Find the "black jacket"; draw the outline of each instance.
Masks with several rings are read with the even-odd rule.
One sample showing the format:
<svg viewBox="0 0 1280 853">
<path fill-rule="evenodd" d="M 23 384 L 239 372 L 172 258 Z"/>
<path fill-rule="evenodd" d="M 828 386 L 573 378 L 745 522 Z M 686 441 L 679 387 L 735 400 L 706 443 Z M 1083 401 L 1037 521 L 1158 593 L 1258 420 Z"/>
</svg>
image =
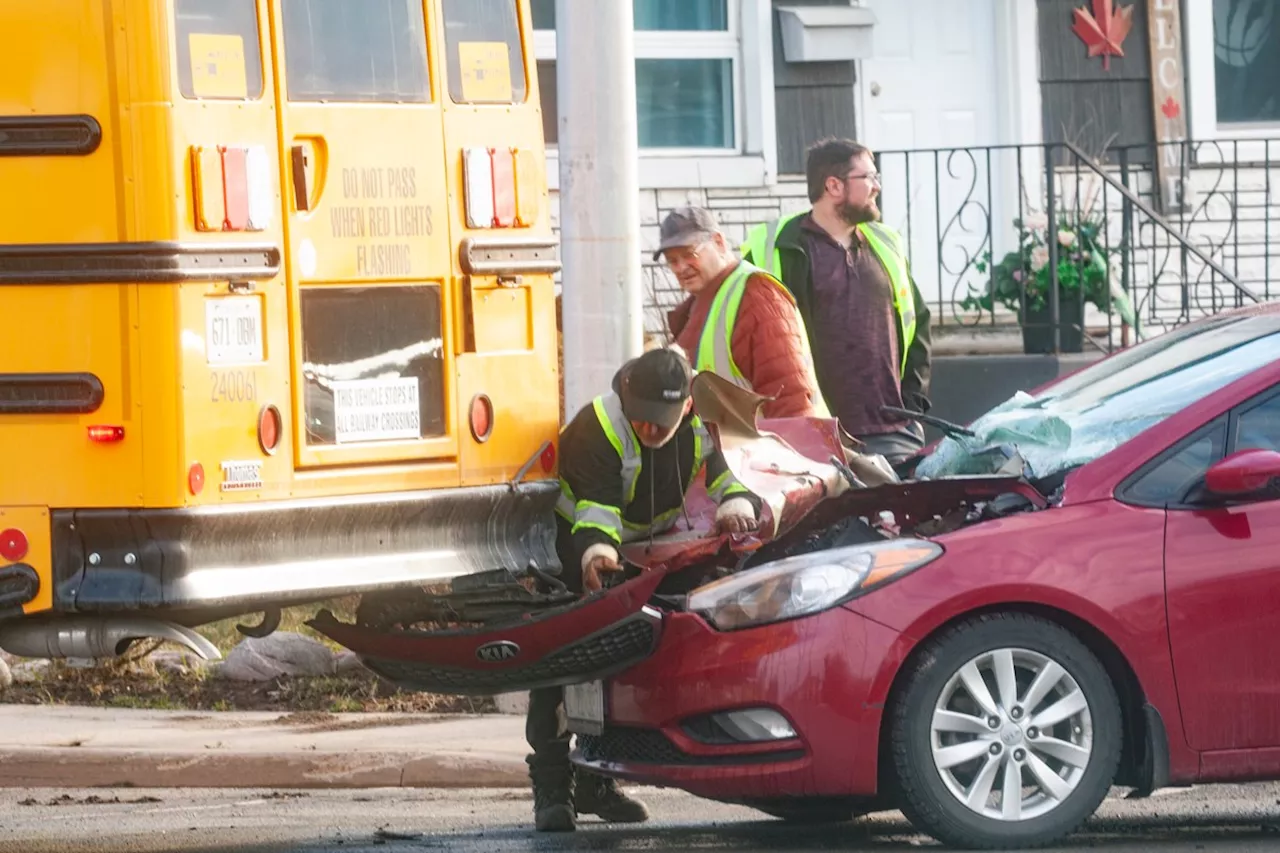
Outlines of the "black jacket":
<svg viewBox="0 0 1280 853">
<path fill-rule="evenodd" d="M 812 320 L 813 290 L 807 247 L 802 228 L 805 215 L 791 218 L 778 233 L 776 242 L 781 264 L 781 280 L 795 298 L 813 348 L 813 324 Z M 931 376 L 931 347 L 930 312 L 927 304 L 912 277 L 911 286 L 917 320 L 916 332 L 906 359 L 906 368 L 901 380 L 903 402 L 909 408 L 924 414 L 930 409 L 929 388 Z M 896 323 L 900 351 L 903 345 L 901 326 Z M 747 253 L 743 259 L 758 265 L 762 263 Z"/>
<path fill-rule="evenodd" d="M 693 415 L 687 416 L 671 440 L 656 450 L 641 445 L 641 467 L 633 501 L 626 505 L 619 456 L 610 442 L 591 404 L 583 407 L 563 430 L 560 440 L 560 476 L 573 492 L 574 498 L 621 509 L 623 518 L 636 524 L 647 524 L 662 513 L 682 507 L 687 488 L 697 473 L 694 445 Z M 579 590 L 582 556 L 593 544 L 619 545 L 601 530 L 589 526 L 572 533 L 572 524 L 557 513 L 557 553 L 563 568 L 562 578 L 572 589 Z M 728 469 L 722 453 L 715 449 L 706 462 L 706 482 L 708 486 Z M 726 497 L 744 497 L 752 503 L 758 518 L 761 508 L 760 499 L 748 492 L 737 492 Z"/>
</svg>

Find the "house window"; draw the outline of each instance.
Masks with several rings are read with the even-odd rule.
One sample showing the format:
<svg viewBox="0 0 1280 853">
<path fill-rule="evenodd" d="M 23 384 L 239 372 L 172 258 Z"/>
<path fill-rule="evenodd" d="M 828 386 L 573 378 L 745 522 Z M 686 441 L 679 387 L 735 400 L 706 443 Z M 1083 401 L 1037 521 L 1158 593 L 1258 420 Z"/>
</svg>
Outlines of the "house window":
<svg viewBox="0 0 1280 853">
<path fill-rule="evenodd" d="M 653 150 L 742 151 L 736 108 L 741 50 L 739 3 L 728 0 L 634 0 L 634 23 L 638 140 L 639 148 Z M 537 65 L 544 112 L 544 130 L 548 146 L 555 146 L 558 133 L 557 120 L 555 36 L 555 0 L 532 0 L 533 23 L 537 36 Z"/>
<path fill-rule="evenodd" d="M 1214 65 L 1217 122 L 1221 125 L 1280 123 L 1280 88 L 1275 84 L 1280 78 L 1280 4 L 1273 0 L 1213 0 Z"/>
</svg>

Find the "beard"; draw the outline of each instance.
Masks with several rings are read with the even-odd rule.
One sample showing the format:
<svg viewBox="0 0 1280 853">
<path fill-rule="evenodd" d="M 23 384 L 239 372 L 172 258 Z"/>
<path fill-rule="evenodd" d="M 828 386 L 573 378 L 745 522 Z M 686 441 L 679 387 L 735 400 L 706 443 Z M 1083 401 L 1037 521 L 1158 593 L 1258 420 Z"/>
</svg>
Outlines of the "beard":
<svg viewBox="0 0 1280 853">
<path fill-rule="evenodd" d="M 841 203 L 836 211 L 843 221 L 852 226 L 856 226 L 868 222 L 876 221 L 879 217 L 879 211 L 873 199 L 862 204 L 856 205 L 846 201 Z"/>
</svg>

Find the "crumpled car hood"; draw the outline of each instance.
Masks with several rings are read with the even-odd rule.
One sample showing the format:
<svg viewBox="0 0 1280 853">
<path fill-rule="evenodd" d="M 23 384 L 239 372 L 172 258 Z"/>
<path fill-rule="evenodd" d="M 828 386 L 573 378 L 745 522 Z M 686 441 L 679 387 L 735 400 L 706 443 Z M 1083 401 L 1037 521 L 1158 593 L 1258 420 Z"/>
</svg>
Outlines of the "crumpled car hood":
<svg viewBox="0 0 1280 853">
<path fill-rule="evenodd" d="M 952 510 L 963 500 L 1020 491 L 1030 500 L 1043 506 L 1043 497 L 1018 477 L 967 477 L 928 482 L 900 482 L 882 457 L 861 455 L 844 448 L 836 420 L 809 418 L 755 420 L 762 399 L 711 374 L 699 374 L 694 383 L 695 404 L 736 477 L 764 503 L 759 530 L 748 534 L 713 534 L 716 506 L 700 481 L 691 491 L 677 529 L 648 541 L 630 543 L 621 550 L 629 566 L 625 580 L 584 596 L 527 592 L 519 570 L 456 578 L 450 596 L 425 596 L 431 606 L 412 604 L 413 617 L 345 625 L 326 610 L 306 624 L 357 653 L 366 667 L 401 686 L 442 693 L 489 694 L 607 678 L 649 656 L 659 641 L 664 622 L 655 602 L 667 595 L 660 585 L 680 569 L 693 568 L 693 583 L 714 566 L 731 568 L 777 558 L 776 553 L 795 547 L 812 548 L 810 538 L 837 522 L 890 510 L 906 521 Z M 439 624 L 439 613 L 465 613 L 463 599 L 478 592 L 490 604 L 516 597 L 517 604 L 477 623 L 456 615 Z"/>
<path fill-rule="evenodd" d="M 759 419 L 758 412 L 767 398 L 744 389 L 715 374 L 703 372 L 696 375 L 692 387 L 695 408 L 713 436 L 735 478 L 764 502 L 758 531 L 749 534 L 713 535 L 716 505 L 699 481 L 687 497 L 688 522 L 682 517 L 674 530 L 654 539 L 654 543 L 636 542 L 622 548 L 625 559 L 648 569 L 673 571 L 705 560 L 726 548 L 736 555 L 749 553 L 793 530 L 821 501 L 846 492 L 851 485 L 832 459 L 842 461 L 865 487 L 897 483 L 898 478 L 883 457 L 859 454 L 843 447 L 837 420 L 820 418 Z"/>
</svg>

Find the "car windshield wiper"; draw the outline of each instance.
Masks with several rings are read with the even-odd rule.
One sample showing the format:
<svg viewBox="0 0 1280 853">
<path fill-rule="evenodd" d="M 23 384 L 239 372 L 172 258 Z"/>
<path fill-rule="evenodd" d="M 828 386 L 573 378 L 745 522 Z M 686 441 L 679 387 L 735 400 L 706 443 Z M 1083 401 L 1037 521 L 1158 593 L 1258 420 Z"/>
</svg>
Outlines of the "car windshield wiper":
<svg viewBox="0 0 1280 853">
<path fill-rule="evenodd" d="M 879 410 L 885 414 L 894 415 L 918 421 L 925 424 L 932 425 L 951 437 L 960 436 L 975 437 L 976 433 L 966 428 L 937 417 L 897 407 L 882 405 Z"/>
</svg>

